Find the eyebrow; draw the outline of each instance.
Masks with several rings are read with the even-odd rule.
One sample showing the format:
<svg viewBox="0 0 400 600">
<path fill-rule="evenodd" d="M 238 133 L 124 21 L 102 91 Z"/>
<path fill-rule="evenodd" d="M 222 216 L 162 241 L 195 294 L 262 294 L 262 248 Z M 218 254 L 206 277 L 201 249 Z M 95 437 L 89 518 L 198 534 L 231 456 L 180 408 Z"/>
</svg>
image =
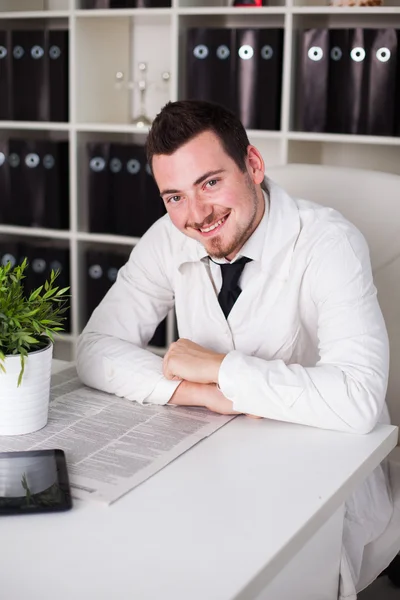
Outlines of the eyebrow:
<svg viewBox="0 0 400 600">
<path fill-rule="evenodd" d="M 225 171 L 225 169 L 218 169 L 220 170 L 209 171 L 198 178 L 192 185 L 197 186 L 204 182 L 204 181 L 210 177 L 221 173 Z M 181 190 L 173 189 L 166 189 L 161 192 L 160 196 L 179 193 L 180 191 Z"/>
</svg>

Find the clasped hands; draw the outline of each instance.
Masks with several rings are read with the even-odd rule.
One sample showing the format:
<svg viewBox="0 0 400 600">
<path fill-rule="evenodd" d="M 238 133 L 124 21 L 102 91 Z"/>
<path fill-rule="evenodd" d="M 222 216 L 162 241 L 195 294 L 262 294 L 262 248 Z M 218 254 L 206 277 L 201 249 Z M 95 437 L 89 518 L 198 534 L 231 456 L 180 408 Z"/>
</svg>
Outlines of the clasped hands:
<svg viewBox="0 0 400 600">
<path fill-rule="evenodd" d="M 171 344 L 163 360 L 163 372 L 165 377 L 170 380 L 182 380 L 171 399 L 170 404 L 203 406 L 214 412 L 222 414 L 240 414 L 233 409 L 233 403 L 223 395 L 217 386 L 220 366 L 226 355 L 205 348 L 187 339 L 182 338 Z"/>
</svg>

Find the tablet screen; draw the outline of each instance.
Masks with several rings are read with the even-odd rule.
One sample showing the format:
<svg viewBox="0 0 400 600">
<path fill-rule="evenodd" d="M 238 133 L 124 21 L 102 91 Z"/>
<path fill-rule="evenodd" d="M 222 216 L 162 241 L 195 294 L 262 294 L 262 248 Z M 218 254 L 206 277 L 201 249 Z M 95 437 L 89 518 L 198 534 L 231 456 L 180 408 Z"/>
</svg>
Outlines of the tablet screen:
<svg viewBox="0 0 400 600">
<path fill-rule="evenodd" d="M 64 452 L 57 449 L 55 450 L 41 450 L 18 452 L 8 452 L 0 453 L 0 515 L 21 514 L 67 510 L 72 507 L 66 462 Z"/>
</svg>

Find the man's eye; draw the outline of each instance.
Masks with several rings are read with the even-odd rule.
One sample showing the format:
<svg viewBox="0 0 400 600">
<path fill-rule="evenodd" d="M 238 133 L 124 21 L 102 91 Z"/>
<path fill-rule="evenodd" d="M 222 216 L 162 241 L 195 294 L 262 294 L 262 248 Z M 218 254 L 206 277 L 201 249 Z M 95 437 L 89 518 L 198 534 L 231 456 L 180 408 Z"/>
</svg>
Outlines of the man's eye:
<svg viewBox="0 0 400 600">
<path fill-rule="evenodd" d="M 215 185 L 216 185 L 218 181 L 217 179 L 214 179 L 209 181 L 208 180 L 207 185 L 210 187 L 215 187 Z"/>
<path fill-rule="evenodd" d="M 167 202 L 170 203 L 170 202 L 172 203 L 176 203 L 180 200 L 180 196 L 172 196 L 174 197 L 170 197 Z"/>
</svg>

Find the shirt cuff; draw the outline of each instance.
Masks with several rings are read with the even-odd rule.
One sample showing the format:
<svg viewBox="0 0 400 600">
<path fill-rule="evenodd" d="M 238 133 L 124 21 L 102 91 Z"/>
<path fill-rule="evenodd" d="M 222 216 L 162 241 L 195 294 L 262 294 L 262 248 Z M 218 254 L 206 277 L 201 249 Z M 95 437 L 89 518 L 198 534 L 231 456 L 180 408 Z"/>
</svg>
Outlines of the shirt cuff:
<svg viewBox="0 0 400 600">
<path fill-rule="evenodd" d="M 180 380 L 177 381 L 164 378 L 158 382 L 153 390 L 150 395 L 145 398 L 143 402 L 145 404 L 155 404 L 162 405 L 167 404 L 173 395 L 175 391 L 182 381 Z"/>
<path fill-rule="evenodd" d="M 241 355 L 238 351 L 230 351 L 224 358 L 219 369 L 217 386 L 224 396 L 228 399 L 234 402 L 236 398 L 235 393 L 237 390 L 237 383 L 232 375 L 238 367 L 237 362 Z"/>
</svg>

